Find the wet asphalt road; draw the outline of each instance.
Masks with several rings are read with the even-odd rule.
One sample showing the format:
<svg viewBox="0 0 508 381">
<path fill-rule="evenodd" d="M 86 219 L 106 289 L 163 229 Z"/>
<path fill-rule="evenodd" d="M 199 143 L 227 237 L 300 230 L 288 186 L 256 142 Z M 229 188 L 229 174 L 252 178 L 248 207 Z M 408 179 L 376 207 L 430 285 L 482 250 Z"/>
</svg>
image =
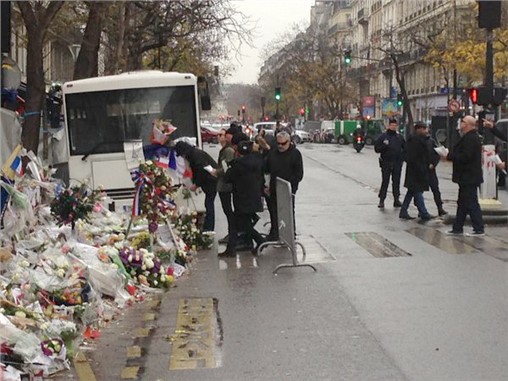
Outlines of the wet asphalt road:
<svg viewBox="0 0 508 381">
<path fill-rule="evenodd" d="M 304 144 L 299 147 L 304 157 L 305 176 L 296 198 L 296 219 L 298 238 L 307 248 L 307 261 L 315 264 L 317 273 L 308 268 L 287 268 L 273 276 L 272 271 L 278 264 L 292 261 L 289 252 L 283 249 L 269 248 L 258 259 L 244 251 L 235 258 L 217 259 L 217 249 L 200 253 L 193 264 L 191 272 L 166 294 L 155 296 L 156 302 L 142 304 L 125 311 L 124 316 L 104 330 L 95 350 L 87 353 L 97 380 L 127 379 L 125 369 L 136 366 L 135 379 L 151 381 L 240 380 L 505 380 L 508 374 L 508 297 L 508 230 L 506 226 L 488 226 L 486 238 L 450 237 L 440 234 L 449 228 L 438 219 L 422 224 L 417 220 L 405 222 L 398 219 L 398 211 L 387 201 L 387 208 L 381 212 L 376 206 L 380 176 L 376 155 L 369 146 L 358 155 L 350 146 Z M 179 303 L 190 298 L 215 299 L 216 307 L 213 311 L 213 344 L 201 339 L 182 343 L 174 340 L 182 331 L 178 321 Z M 375 233 L 408 255 L 398 257 L 377 258 L 352 238 L 364 233 Z M 205 360 L 192 362 L 194 369 L 169 369 L 171 356 L 177 346 L 188 352 L 190 360 L 204 352 L 213 357 L 213 368 Z M 438 169 L 446 209 L 453 213 L 457 187 L 450 181 L 451 164 L 441 163 Z M 226 230 L 224 218 L 217 199 L 217 236 L 222 237 Z M 126 347 L 141 346 L 141 358 L 126 359 Z M 134 333 L 141 327 L 152 328 L 146 338 Z M 437 213 L 432 198 L 425 196 L 430 213 Z M 208 149 L 215 158 L 219 147 L 209 145 Z M 265 211 L 257 227 L 269 218 Z M 507 207 L 506 191 L 499 196 Z M 186 327 L 187 334 L 197 326 Z M 413 206 L 409 214 L 417 215 Z"/>
</svg>

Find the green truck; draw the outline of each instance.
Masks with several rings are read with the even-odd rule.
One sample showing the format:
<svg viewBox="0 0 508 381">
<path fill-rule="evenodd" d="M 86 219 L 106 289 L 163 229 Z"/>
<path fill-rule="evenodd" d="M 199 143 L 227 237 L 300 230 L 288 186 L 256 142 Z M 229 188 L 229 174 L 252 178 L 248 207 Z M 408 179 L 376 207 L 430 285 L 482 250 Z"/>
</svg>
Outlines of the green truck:
<svg viewBox="0 0 508 381">
<path fill-rule="evenodd" d="M 362 127 L 366 133 L 365 140 L 366 145 L 372 145 L 378 137 L 382 134 L 385 129 L 383 120 L 373 119 L 367 120 L 339 120 L 335 121 L 335 135 L 337 143 L 341 145 L 352 143 L 353 139 L 353 133 L 356 129 L 359 124 Z"/>
</svg>

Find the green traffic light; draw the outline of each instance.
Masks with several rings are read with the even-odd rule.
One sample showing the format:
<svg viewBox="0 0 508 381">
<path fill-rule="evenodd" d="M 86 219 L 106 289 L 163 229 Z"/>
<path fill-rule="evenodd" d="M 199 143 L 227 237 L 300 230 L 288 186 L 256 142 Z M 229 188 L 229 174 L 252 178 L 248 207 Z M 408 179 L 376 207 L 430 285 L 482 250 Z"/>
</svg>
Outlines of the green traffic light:
<svg viewBox="0 0 508 381">
<path fill-rule="evenodd" d="M 281 98 L 280 94 L 276 94 L 275 97 L 276 100 L 280 100 Z"/>
<path fill-rule="evenodd" d="M 344 61 L 346 65 L 349 65 L 351 63 L 351 59 L 350 57 L 346 57 Z"/>
</svg>

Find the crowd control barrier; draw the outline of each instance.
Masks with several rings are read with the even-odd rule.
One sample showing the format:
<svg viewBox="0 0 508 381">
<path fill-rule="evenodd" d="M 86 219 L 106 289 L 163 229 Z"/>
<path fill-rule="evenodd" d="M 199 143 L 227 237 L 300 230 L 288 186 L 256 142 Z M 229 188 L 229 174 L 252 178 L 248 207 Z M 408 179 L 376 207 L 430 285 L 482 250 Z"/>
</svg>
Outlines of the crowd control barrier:
<svg viewBox="0 0 508 381">
<path fill-rule="evenodd" d="M 318 271 L 313 265 L 306 263 L 299 263 L 297 257 L 297 252 L 296 247 L 300 246 L 303 253 L 303 258 L 305 261 L 306 251 L 304 246 L 296 240 L 295 233 L 295 229 L 293 209 L 293 197 L 291 191 L 291 186 L 289 182 L 278 177 L 276 180 L 277 210 L 279 237 L 279 241 L 271 241 L 265 242 L 259 246 L 258 253 L 268 246 L 286 247 L 292 254 L 292 263 L 286 263 L 278 265 L 273 272 L 275 275 L 279 269 L 287 267 L 311 267 L 314 271 Z"/>
</svg>

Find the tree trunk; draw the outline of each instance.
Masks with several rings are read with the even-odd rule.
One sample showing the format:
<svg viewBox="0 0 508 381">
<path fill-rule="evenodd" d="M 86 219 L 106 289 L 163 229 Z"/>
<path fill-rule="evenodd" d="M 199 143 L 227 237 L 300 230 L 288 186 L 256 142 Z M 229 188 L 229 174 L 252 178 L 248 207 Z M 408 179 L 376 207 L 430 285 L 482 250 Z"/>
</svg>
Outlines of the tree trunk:
<svg viewBox="0 0 508 381">
<path fill-rule="evenodd" d="M 35 3 L 33 8 L 30 2 L 21 1 L 17 3 L 27 30 L 27 96 L 25 102 L 25 118 L 22 131 L 22 142 L 27 151 L 33 151 L 36 155 L 38 151 L 40 129 L 41 113 L 45 99 L 45 84 L 43 62 L 43 46 L 48 28 L 53 19 L 64 3 L 63 1 L 56 1 L 50 2 L 45 9 L 40 3 Z"/>
<path fill-rule="evenodd" d="M 406 130 L 411 130 L 413 127 L 413 123 L 414 123 L 406 88 L 405 87 L 405 82 L 404 77 L 399 65 L 397 58 L 394 54 L 391 54 L 391 58 L 394 64 L 395 71 L 396 75 L 396 80 L 400 88 L 402 96 L 403 104 L 404 111 L 405 111 L 408 118 Z"/>
<path fill-rule="evenodd" d="M 98 54 L 100 43 L 102 28 L 102 23 L 106 9 L 108 5 L 102 2 L 88 2 L 89 14 L 80 51 L 75 64 L 73 78 L 74 80 L 78 79 L 94 77 L 98 76 Z"/>
</svg>

